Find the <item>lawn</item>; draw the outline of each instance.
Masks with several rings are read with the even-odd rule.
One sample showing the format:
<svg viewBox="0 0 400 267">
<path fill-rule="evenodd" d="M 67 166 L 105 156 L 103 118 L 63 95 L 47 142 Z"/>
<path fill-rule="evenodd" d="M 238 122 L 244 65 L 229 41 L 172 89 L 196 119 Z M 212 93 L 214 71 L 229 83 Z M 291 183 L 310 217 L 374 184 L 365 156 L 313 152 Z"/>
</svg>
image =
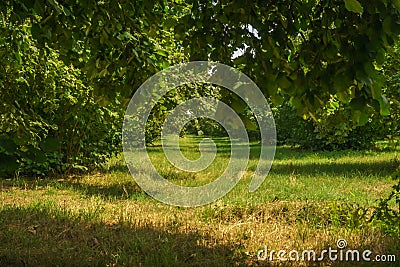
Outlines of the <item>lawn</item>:
<svg viewBox="0 0 400 267">
<path fill-rule="evenodd" d="M 251 142 L 251 154 L 247 169 L 238 185 L 227 195 L 211 204 L 194 208 L 173 207 L 156 201 L 145 193 L 136 185 L 125 164 L 122 154 L 106 163 L 103 171 L 82 176 L 62 176 L 50 178 L 36 178 L 20 177 L 0 182 L 0 266 L 247 266 L 279 266 L 355 266 L 357 262 L 331 261 L 326 258 L 320 262 L 295 261 L 283 262 L 276 259 L 261 261 L 257 259 L 257 252 L 266 247 L 270 250 L 299 250 L 312 249 L 319 252 L 328 247 L 336 248 L 336 241 L 344 238 L 347 242 L 347 249 L 371 250 L 373 255 L 395 255 L 398 262 L 385 262 L 380 265 L 374 262 L 370 266 L 396 266 L 400 260 L 398 231 L 383 226 L 377 222 L 368 223 L 361 214 L 368 218 L 377 199 L 388 195 L 394 182 L 390 176 L 399 163 L 398 152 L 374 151 L 311 152 L 287 147 L 278 147 L 272 169 L 262 185 L 256 192 L 248 193 L 248 187 L 257 162 L 260 145 Z M 217 139 L 218 153 L 213 164 L 202 172 L 190 173 L 176 170 L 166 159 L 159 144 L 149 147 L 149 153 L 158 171 L 172 182 L 188 186 L 195 186 L 207 183 L 218 177 L 228 163 L 230 152 L 225 139 Z M 199 157 L 197 146 L 198 138 L 182 138 L 181 145 L 183 154 L 192 159 Z M 369 266 L 368 262 L 359 262 L 358 266 Z"/>
</svg>

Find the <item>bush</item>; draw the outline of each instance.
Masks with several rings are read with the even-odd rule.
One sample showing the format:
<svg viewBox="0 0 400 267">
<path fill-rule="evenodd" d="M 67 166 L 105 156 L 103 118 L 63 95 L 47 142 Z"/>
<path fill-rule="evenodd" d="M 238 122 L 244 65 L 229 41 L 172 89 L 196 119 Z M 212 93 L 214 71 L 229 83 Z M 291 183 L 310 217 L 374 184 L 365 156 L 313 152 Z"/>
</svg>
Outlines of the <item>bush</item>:
<svg viewBox="0 0 400 267">
<path fill-rule="evenodd" d="M 92 87 L 88 83 L 81 71 L 70 66 L 66 66 L 59 58 L 58 52 L 50 49 L 42 50 L 38 49 L 30 36 L 29 27 L 23 26 L 8 25 L 3 29 L 10 34 L 7 40 L 7 34 L 1 35 L 4 40 L 0 44 L 0 64 L 3 70 L 0 75 L 0 102 L 0 168 L 2 176 L 9 176 L 17 172 L 28 175 L 41 175 L 76 170 L 86 170 L 91 166 L 95 166 L 104 161 L 113 153 L 119 151 L 121 117 L 119 103 L 115 101 L 103 106 L 94 95 Z"/>
<path fill-rule="evenodd" d="M 368 123 L 363 126 L 359 126 L 354 124 L 352 119 L 350 110 L 345 107 L 339 107 L 335 112 L 324 110 L 317 116 L 318 120 L 317 122 L 310 118 L 304 119 L 299 116 L 294 108 L 293 109 L 288 103 L 272 109 L 273 110 L 277 133 L 277 141 L 279 145 L 299 146 L 304 149 L 323 150 L 360 149 L 364 149 L 369 148 L 374 145 L 375 141 L 383 138 L 383 130 L 384 126 L 377 118 L 373 117 Z"/>
</svg>

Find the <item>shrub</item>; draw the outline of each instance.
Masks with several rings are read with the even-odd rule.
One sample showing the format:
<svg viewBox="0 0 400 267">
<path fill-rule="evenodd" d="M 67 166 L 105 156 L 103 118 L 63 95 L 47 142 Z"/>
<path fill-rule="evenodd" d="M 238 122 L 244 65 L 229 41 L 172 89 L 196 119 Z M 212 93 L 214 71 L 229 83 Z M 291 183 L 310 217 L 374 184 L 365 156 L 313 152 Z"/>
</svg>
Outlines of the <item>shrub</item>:
<svg viewBox="0 0 400 267">
<path fill-rule="evenodd" d="M 87 170 L 88 166 L 95 166 L 104 161 L 114 152 L 118 151 L 120 143 L 120 121 L 121 115 L 118 101 L 104 105 L 95 97 L 93 88 L 89 84 L 81 71 L 71 66 L 66 66 L 59 58 L 58 52 L 51 49 L 38 49 L 35 43 L 31 38 L 29 28 L 25 25 L 20 26 L 8 25 L 3 29 L 10 34 L 7 40 L 7 34 L 1 35 L 0 50 L 0 63 L 2 70 L 0 74 L 0 102 L 0 163 L 1 175 L 12 175 L 17 171 L 23 174 L 32 175 L 40 175 L 75 170 Z"/>
</svg>

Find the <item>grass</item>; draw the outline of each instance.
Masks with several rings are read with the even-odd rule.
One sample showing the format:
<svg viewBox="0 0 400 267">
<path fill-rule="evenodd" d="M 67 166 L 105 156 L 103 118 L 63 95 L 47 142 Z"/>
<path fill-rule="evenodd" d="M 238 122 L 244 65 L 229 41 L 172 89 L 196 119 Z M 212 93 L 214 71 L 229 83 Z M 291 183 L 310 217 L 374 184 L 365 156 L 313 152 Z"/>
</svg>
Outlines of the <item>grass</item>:
<svg viewBox="0 0 400 267">
<path fill-rule="evenodd" d="M 266 246 L 270 249 L 298 250 L 311 249 L 320 251 L 330 246 L 336 249 L 336 241 L 341 238 L 347 239 L 349 249 L 371 250 L 374 254 L 392 254 L 397 256 L 397 262 L 388 262 L 372 266 L 397 266 L 400 255 L 399 237 L 376 223 L 368 223 L 362 216 L 363 212 L 369 215 L 376 199 L 387 195 L 394 182 L 389 176 L 398 164 L 398 154 L 394 152 L 361 151 L 321 152 L 312 152 L 284 147 L 279 147 L 270 173 L 260 188 L 254 193 L 247 192 L 257 161 L 260 146 L 252 142 L 250 160 L 243 178 L 229 194 L 213 203 L 198 208 L 182 208 L 169 206 L 152 199 L 136 185 L 124 164 L 122 155 L 113 159 L 105 166 L 108 171 L 84 176 L 68 176 L 51 179 L 36 179 L 18 178 L 0 181 L 0 266 L 211 266 L 311 266 L 355 266 L 356 262 L 332 262 L 328 260 L 317 263 L 300 261 L 296 262 L 264 261 L 257 260 L 257 252 Z M 230 153 L 225 140 L 220 139 L 215 141 L 219 149 L 215 161 L 209 168 L 197 173 L 189 173 L 177 170 L 167 162 L 159 144 L 149 148 L 149 153 L 158 170 L 174 183 L 190 186 L 197 186 L 215 179 L 227 163 Z M 196 138 L 184 138 L 181 143 L 183 154 L 192 159 L 199 158 Z M 360 262 L 358 266 L 370 266 L 365 262 Z"/>
</svg>

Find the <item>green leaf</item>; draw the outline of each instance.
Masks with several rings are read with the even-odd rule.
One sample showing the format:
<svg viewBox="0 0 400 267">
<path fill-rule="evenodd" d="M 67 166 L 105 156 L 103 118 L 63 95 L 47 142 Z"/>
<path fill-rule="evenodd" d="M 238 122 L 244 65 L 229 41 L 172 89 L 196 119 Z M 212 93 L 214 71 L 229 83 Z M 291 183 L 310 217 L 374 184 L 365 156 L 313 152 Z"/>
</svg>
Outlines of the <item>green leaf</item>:
<svg viewBox="0 0 400 267">
<path fill-rule="evenodd" d="M 359 97 L 357 98 L 353 98 L 350 103 L 350 107 L 354 110 L 358 110 L 359 111 L 364 110 L 364 109 L 366 105 L 365 100 L 363 97 Z"/>
<path fill-rule="evenodd" d="M 38 16 L 43 16 L 45 8 L 45 6 L 44 1 L 36 0 L 33 7 L 36 14 L 40 15 Z"/>
<path fill-rule="evenodd" d="M 368 121 L 368 116 L 364 111 L 356 110 L 354 110 L 352 115 L 353 121 L 357 122 L 358 127 L 359 126 L 362 126 L 366 124 Z"/>
<path fill-rule="evenodd" d="M 179 39 L 183 39 L 185 35 L 186 32 L 185 25 L 181 24 L 179 24 L 175 26 L 174 29 L 175 38 L 179 40 Z"/>
<path fill-rule="evenodd" d="M 392 0 L 392 2 L 396 9 L 400 12 L 400 0 Z"/>
<path fill-rule="evenodd" d="M 166 57 L 168 56 L 168 53 L 164 50 L 159 50 L 155 52 L 157 53 L 155 54 L 157 54 L 161 56 Z"/>
<path fill-rule="evenodd" d="M 246 109 L 247 105 L 245 102 L 238 97 L 237 96 L 233 96 L 232 99 L 231 105 L 230 105 L 237 113 L 241 113 Z M 238 87 L 240 87 L 239 85 Z"/>
<path fill-rule="evenodd" d="M 365 125 L 368 121 L 368 117 L 366 113 L 365 112 L 361 112 L 359 117 L 358 120 L 358 125 L 361 126 Z"/>
<path fill-rule="evenodd" d="M 363 8 L 359 1 L 355 0 L 344 0 L 346 9 L 351 12 L 357 13 L 361 14 L 363 12 Z"/>
<path fill-rule="evenodd" d="M 247 61 L 245 56 L 243 55 L 241 56 L 240 56 L 234 59 L 234 64 L 237 65 L 246 64 Z"/>
<path fill-rule="evenodd" d="M 384 49 L 382 48 L 378 50 L 376 57 L 376 62 L 380 65 L 384 64 L 385 62 L 386 57 L 386 53 Z"/>
<path fill-rule="evenodd" d="M 283 89 L 286 89 L 291 87 L 292 85 L 292 84 L 285 76 L 281 76 L 278 80 L 278 82 L 277 80 L 279 86 Z"/>
<path fill-rule="evenodd" d="M 257 130 L 257 128 L 258 128 L 256 124 L 248 118 L 246 117 L 242 117 L 241 119 L 247 130 Z"/>
<path fill-rule="evenodd" d="M 15 54 L 16 62 L 18 65 L 19 66 L 23 65 L 22 64 L 22 59 L 19 51 L 16 51 Z"/>
<path fill-rule="evenodd" d="M 339 100 L 345 103 L 349 103 L 351 99 L 351 97 L 349 93 L 345 91 L 340 91 L 336 92 L 336 94 Z"/>
<path fill-rule="evenodd" d="M 54 0 L 47 0 L 48 3 L 55 9 L 58 14 L 64 13 L 63 12 L 62 6 L 56 1 Z"/>
<path fill-rule="evenodd" d="M 385 18 L 382 24 L 383 31 L 387 34 L 389 34 L 389 36 L 392 32 L 391 28 L 392 18 L 388 16 L 388 17 Z"/>
<path fill-rule="evenodd" d="M 7 154 L 12 154 L 16 152 L 17 150 L 17 146 L 14 141 L 8 138 L 4 137 L 0 137 L 0 151 L 2 150 Z"/>
<path fill-rule="evenodd" d="M 31 32 L 32 36 L 34 39 L 38 39 L 40 38 L 41 30 L 40 24 L 33 24 L 31 27 Z"/>
<path fill-rule="evenodd" d="M 371 90 L 371 92 L 373 99 L 380 99 L 382 95 L 382 88 L 377 84 L 373 84 L 375 85 L 370 86 Z"/>
<path fill-rule="evenodd" d="M 130 32 L 126 31 L 125 32 L 118 35 L 117 38 L 118 39 L 121 41 L 134 39 L 133 35 Z"/>
<path fill-rule="evenodd" d="M 108 36 L 107 32 L 104 30 L 103 30 L 100 37 L 100 44 L 105 44 L 107 42 L 109 37 Z"/>
<path fill-rule="evenodd" d="M 161 68 L 164 69 L 168 68 L 169 66 L 170 68 L 170 65 L 168 61 L 163 61 L 161 64 Z"/>
<path fill-rule="evenodd" d="M 49 153 L 58 151 L 60 147 L 60 143 L 58 139 L 52 137 L 48 137 L 50 138 L 47 138 L 40 143 L 40 147 L 44 152 Z"/>
<path fill-rule="evenodd" d="M 363 83 L 364 84 L 370 86 L 373 84 L 373 81 L 370 76 L 366 73 L 365 72 L 365 71 L 360 69 L 356 71 L 356 77 L 358 81 Z"/>
<path fill-rule="evenodd" d="M 46 154 L 42 151 L 38 149 L 35 149 L 31 152 L 33 152 L 33 159 L 35 163 L 45 163 L 47 160 Z"/>
<path fill-rule="evenodd" d="M 99 74 L 98 73 L 99 77 L 104 77 L 110 73 L 108 72 L 107 68 L 103 69 Z"/>
<path fill-rule="evenodd" d="M 0 153 L 0 176 L 8 176 L 13 175 L 18 168 L 18 166 L 17 159 L 13 156 Z"/>
<path fill-rule="evenodd" d="M 284 99 L 281 95 L 277 94 L 273 95 L 271 95 L 271 99 L 272 101 L 275 105 L 279 105 L 283 104 L 284 100 Z"/>
<path fill-rule="evenodd" d="M 390 104 L 386 97 L 384 95 L 380 95 L 382 96 L 379 98 L 380 109 L 380 113 L 382 116 L 386 116 L 390 115 Z"/>
<path fill-rule="evenodd" d="M 336 92 L 343 92 L 348 91 L 349 88 L 352 83 L 352 78 L 348 75 L 342 73 L 335 76 L 334 83 L 334 88 Z"/>
</svg>

